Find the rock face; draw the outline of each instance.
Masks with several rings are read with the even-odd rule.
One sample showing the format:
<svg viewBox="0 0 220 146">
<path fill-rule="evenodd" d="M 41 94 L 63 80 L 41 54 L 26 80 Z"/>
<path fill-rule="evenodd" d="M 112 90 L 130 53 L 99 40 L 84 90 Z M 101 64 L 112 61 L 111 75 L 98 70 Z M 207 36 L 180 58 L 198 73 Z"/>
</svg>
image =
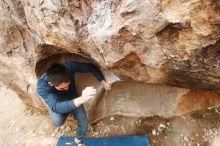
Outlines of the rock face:
<svg viewBox="0 0 220 146">
<path fill-rule="evenodd" d="M 0 0 L 0 44 L 1 48 L 0 59 L 0 78 L 6 85 L 17 93 L 23 101 L 38 108 L 45 109 L 45 106 L 36 92 L 36 81 L 39 76 L 43 74 L 47 65 L 53 62 L 69 59 L 92 62 L 98 66 L 104 72 L 111 72 L 122 81 L 113 84 L 113 89 L 108 93 L 102 93 L 100 89 L 100 97 L 95 101 L 91 101 L 87 107 L 89 118 L 93 121 L 112 115 L 119 115 L 141 117 L 159 115 L 164 117 L 178 115 L 194 110 L 207 107 L 220 105 L 220 95 L 218 92 L 220 85 L 220 2 L 216 0 L 189 0 L 185 1 L 173 0 L 141 0 L 137 1 L 133 0 L 86 0 L 40 0 L 36 1 L 26 0 Z M 87 85 L 99 86 L 91 75 L 84 75 L 83 80 L 78 84 L 79 92 Z"/>
</svg>

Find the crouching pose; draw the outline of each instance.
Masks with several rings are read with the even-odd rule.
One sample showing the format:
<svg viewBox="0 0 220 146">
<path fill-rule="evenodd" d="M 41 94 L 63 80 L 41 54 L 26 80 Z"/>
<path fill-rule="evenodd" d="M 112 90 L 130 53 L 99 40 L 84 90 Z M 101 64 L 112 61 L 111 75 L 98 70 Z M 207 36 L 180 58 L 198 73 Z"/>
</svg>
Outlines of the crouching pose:
<svg viewBox="0 0 220 146">
<path fill-rule="evenodd" d="M 82 141 L 81 138 L 85 136 L 88 130 L 88 122 L 85 111 L 83 105 L 83 104 L 96 96 L 96 90 L 92 87 L 87 87 L 83 90 L 81 95 L 79 96 L 76 91 L 75 87 L 75 83 L 74 74 L 78 72 L 81 73 L 91 72 L 96 78 L 103 86 L 106 90 L 110 90 L 111 86 L 105 80 L 102 73 L 97 67 L 90 63 L 84 63 L 73 61 L 65 61 L 63 64 L 59 63 L 55 63 L 50 66 L 46 71 L 46 73 L 41 76 L 37 82 L 37 88 L 38 94 L 42 97 L 48 108 L 50 118 L 56 127 L 63 125 L 65 121 L 69 114 L 73 115 L 77 122 L 77 128 L 75 140 L 78 146 L 85 146 Z"/>
</svg>

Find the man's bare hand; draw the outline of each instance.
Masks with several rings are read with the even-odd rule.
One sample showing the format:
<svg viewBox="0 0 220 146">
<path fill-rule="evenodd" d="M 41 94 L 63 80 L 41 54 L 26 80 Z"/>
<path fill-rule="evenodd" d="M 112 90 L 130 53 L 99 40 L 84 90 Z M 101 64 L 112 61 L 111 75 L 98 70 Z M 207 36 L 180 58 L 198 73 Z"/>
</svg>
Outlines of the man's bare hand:
<svg viewBox="0 0 220 146">
<path fill-rule="evenodd" d="M 101 83 L 104 89 L 107 90 L 111 90 L 111 84 L 110 84 L 104 80 L 102 80 Z"/>
</svg>

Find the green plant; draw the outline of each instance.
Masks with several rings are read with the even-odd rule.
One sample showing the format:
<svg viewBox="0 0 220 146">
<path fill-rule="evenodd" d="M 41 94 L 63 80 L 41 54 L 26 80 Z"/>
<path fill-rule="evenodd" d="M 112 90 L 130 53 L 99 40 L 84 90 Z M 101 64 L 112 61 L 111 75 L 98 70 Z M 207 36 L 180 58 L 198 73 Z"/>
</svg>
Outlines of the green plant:
<svg viewBox="0 0 220 146">
<path fill-rule="evenodd" d="M 164 137 L 169 139 L 173 137 L 175 133 L 174 128 L 171 126 L 169 126 L 165 128 L 164 133 Z"/>
<path fill-rule="evenodd" d="M 155 116 L 154 118 L 155 124 L 159 125 L 161 121 L 161 118 L 159 116 Z"/>
</svg>

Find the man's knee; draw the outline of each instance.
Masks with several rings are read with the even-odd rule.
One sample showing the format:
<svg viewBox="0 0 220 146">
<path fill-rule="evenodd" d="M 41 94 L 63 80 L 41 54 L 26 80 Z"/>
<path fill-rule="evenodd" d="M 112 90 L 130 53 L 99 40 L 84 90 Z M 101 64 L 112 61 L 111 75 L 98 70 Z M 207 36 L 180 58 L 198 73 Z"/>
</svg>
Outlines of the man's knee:
<svg viewBox="0 0 220 146">
<path fill-rule="evenodd" d="M 54 124 L 55 127 L 59 127 L 59 126 L 63 125 L 68 115 L 69 114 L 60 114 L 56 113 L 49 109 L 49 113 L 50 119 L 51 119 L 53 124 Z"/>
<path fill-rule="evenodd" d="M 54 115 L 52 116 L 51 117 L 52 123 L 53 123 L 55 127 L 57 127 L 61 126 L 65 123 L 66 117 L 64 116 L 58 115 L 60 116 L 56 115 L 57 116 Z"/>
<path fill-rule="evenodd" d="M 58 127 L 63 125 L 65 121 L 61 120 L 54 120 L 52 121 L 55 127 Z"/>
</svg>

